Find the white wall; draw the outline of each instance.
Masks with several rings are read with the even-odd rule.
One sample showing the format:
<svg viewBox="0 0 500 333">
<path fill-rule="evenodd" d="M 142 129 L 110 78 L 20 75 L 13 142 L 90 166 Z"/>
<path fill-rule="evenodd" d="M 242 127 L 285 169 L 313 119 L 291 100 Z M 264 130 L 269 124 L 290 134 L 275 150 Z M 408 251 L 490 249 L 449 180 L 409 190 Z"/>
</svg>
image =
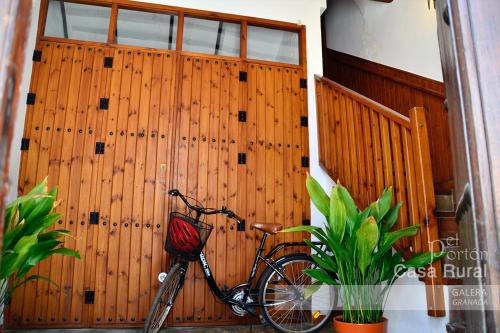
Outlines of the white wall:
<svg viewBox="0 0 500 333">
<path fill-rule="evenodd" d="M 189 0 L 149 0 L 152 2 L 170 5 L 258 17 L 304 24 L 307 29 L 307 53 L 309 90 L 308 97 L 309 116 L 310 164 L 311 173 L 328 191 L 334 183 L 323 170 L 319 167 L 314 83 L 314 74 L 322 74 L 322 58 L 321 37 L 320 16 L 326 5 L 326 0 L 213 0 L 209 1 Z M 408 315 L 407 312 L 392 311 L 386 315 L 391 319 L 389 333 L 402 331 L 409 332 L 443 332 L 443 324 L 447 321 L 428 317 L 424 311 Z M 18 118 L 16 120 L 12 151 L 10 182 L 15 185 L 10 188 L 9 200 L 16 198 L 20 156 L 19 147 L 24 127 L 25 105 L 25 99 L 20 97 Z M 26 57 L 21 92 L 21 97 L 28 92 L 31 73 L 31 55 L 35 46 L 36 24 L 31 24 L 30 31 L 30 37 L 27 43 Z M 312 224 L 317 225 L 322 224 L 323 218 L 313 206 L 311 218 Z M 32 23 L 38 21 L 39 0 L 33 0 L 34 4 Z M 395 298 L 403 304 L 410 295 L 396 295 Z M 425 309 L 425 295 L 421 295 L 416 302 Z M 396 2 L 415 1 L 413 0 L 396 0 Z M 355 29 L 354 23 L 349 29 Z M 415 0 L 424 2 L 424 0 Z"/>
<path fill-rule="evenodd" d="M 326 25 L 328 48 L 410 72 L 442 82 L 442 76 L 436 22 L 436 13 L 431 0 L 431 9 L 429 10 L 426 0 L 396 0 L 391 3 L 385 3 L 368 0 L 328 0 L 328 5 Z"/>
</svg>

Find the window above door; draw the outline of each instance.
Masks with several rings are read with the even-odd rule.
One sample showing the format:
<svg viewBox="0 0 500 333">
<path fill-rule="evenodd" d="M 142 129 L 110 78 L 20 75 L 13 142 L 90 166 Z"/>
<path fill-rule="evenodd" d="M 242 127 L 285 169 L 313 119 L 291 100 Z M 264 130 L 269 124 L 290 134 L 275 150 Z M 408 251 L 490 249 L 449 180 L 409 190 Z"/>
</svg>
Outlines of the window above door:
<svg viewBox="0 0 500 333">
<path fill-rule="evenodd" d="M 295 24 L 234 15 L 196 10 L 125 0 L 42 0 L 40 17 L 43 23 L 40 38 L 51 39 L 67 39 L 85 42 L 115 44 L 122 46 L 141 47 L 159 50 L 174 50 L 184 52 L 239 58 L 255 61 L 275 62 L 293 65 L 302 65 L 305 52 L 301 52 L 301 48 L 305 47 L 305 28 Z"/>
</svg>

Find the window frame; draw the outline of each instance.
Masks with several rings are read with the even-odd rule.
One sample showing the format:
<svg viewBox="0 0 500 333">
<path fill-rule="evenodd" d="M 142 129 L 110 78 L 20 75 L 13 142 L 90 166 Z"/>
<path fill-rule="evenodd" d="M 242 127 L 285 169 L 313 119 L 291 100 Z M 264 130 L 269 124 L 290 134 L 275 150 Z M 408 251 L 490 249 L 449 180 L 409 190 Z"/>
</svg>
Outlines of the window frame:
<svg viewBox="0 0 500 333">
<path fill-rule="evenodd" d="M 116 38 L 117 18 L 119 9 L 123 9 L 166 14 L 176 14 L 178 18 L 177 25 L 177 33 L 176 46 L 171 50 L 148 48 L 154 50 L 206 56 L 215 56 L 209 54 L 191 52 L 183 51 L 182 47 L 184 27 L 184 17 L 188 16 L 202 19 L 222 21 L 230 23 L 240 23 L 240 53 L 239 57 L 219 55 L 215 57 L 222 57 L 242 60 L 266 64 L 283 64 L 292 67 L 301 67 L 305 69 L 307 64 L 306 59 L 306 26 L 287 22 L 230 14 L 186 8 L 127 0 L 62 0 L 65 2 L 110 7 L 111 9 L 108 32 L 108 38 L 106 43 L 51 37 L 44 35 L 45 25 L 47 17 L 49 0 L 42 0 L 41 2 L 37 36 L 37 41 L 43 40 L 52 41 L 73 41 L 90 45 L 100 45 L 117 46 L 131 48 L 139 48 L 143 49 L 148 47 L 120 44 L 116 43 Z M 299 64 L 293 64 L 264 60 L 253 59 L 247 58 L 247 35 L 248 25 L 293 32 L 298 32 L 299 36 Z"/>
</svg>

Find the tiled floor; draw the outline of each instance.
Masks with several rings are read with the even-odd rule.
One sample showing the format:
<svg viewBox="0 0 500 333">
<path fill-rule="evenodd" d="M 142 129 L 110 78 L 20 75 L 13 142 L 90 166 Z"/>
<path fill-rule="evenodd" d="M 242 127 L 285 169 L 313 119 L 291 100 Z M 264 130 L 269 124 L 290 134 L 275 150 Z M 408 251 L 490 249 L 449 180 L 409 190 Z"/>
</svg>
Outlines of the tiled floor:
<svg viewBox="0 0 500 333">
<path fill-rule="evenodd" d="M 272 328 L 259 325 L 247 325 L 245 326 L 232 326 L 218 327 L 176 328 L 165 329 L 160 332 L 164 333 L 272 333 L 276 332 Z M 122 329 L 76 329 L 71 330 L 55 329 L 47 329 L 43 330 L 37 329 L 32 330 L 14 330 L 6 331 L 6 333 L 33 333 L 37 332 L 44 333 L 141 333 L 143 330 L 131 329 L 126 330 Z M 320 332 L 323 333 L 333 333 L 330 324 Z"/>
</svg>

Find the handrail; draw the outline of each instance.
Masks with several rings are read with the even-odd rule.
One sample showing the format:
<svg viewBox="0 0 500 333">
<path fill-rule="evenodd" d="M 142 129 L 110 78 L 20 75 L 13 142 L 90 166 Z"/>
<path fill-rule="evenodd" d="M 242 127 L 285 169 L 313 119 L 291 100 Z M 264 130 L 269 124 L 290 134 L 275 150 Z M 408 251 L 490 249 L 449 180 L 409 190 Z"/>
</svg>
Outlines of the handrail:
<svg viewBox="0 0 500 333">
<path fill-rule="evenodd" d="M 327 84 L 335 88 L 343 90 L 347 94 L 357 101 L 373 108 L 387 117 L 404 126 L 408 128 L 410 127 L 410 119 L 404 115 L 385 106 L 371 99 L 336 82 L 324 77 L 315 74 L 315 79 Z"/>
<path fill-rule="evenodd" d="M 439 251 L 439 238 L 437 222 L 434 212 L 435 200 L 427 125 L 424 108 L 414 108 L 409 111 L 409 118 L 331 80 L 316 75 L 317 117 L 320 164 L 334 180 L 338 181 L 348 188 L 357 204 L 362 208 L 367 207 L 369 203 L 377 199 L 386 187 L 392 186 L 394 191 L 393 203 L 402 202 L 401 214 L 395 228 L 402 228 L 414 225 L 420 225 L 420 231 L 413 240 L 404 239 L 396 244 L 406 257 L 413 253 L 428 251 Z M 444 316 L 444 296 L 442 288 L 442 269 L 440 263 L 435 263 L 431 266 L 435 274 L 423 279 L 427 285 L 428 314 L 434 316 Z"/>
</svg>

